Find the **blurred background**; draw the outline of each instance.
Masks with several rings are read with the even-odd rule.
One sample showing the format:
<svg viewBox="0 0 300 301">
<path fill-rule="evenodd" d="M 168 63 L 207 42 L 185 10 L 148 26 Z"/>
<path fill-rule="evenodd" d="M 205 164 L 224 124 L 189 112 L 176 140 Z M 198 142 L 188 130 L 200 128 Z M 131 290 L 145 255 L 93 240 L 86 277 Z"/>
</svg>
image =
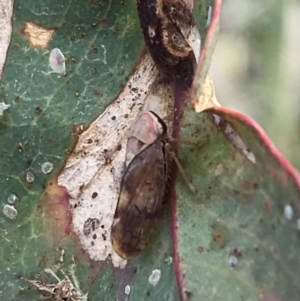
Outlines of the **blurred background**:
<svg viewBox="0 0 300 301">
<path fill-rule="evenodd" d="M 249 1 L 227 0 L 223 3 L 220 31 L 210 70 L 215 87 L 218 101 L 224 106 L 239 110 L 251 116 L 263 127 L 275 145 L 291 162 L 300 171 L 300 39 L 300 0 L 253 0 Z"/>
</svg>

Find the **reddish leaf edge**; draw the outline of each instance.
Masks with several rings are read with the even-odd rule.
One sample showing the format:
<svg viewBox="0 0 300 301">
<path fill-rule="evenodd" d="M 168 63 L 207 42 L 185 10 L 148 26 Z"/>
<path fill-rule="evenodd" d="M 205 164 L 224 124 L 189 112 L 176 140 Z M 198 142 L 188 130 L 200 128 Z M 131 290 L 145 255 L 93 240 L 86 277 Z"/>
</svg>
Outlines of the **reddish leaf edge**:
<svg viewBox="0 0 300 301">
<path fill-rule="evenodd" d="M 287 171 L 289 175 L 293 178 L 300 192 L 300 174 L 293 166 L 276 147 L 270 139 L 267 134 L 261 126 L 253 119 L 249 116 L 239 111 L 230 108 L 220 107 L 215 107 L 206 110 L 205 112 L 219 115 L 223 117 L 224 116 L 229 115 L 244 123 L 251 128 L 256 135 L 262 142 L 266 148 L 282 167 L 283 169 Z"/>
<path fill-rule="evenodd" d="M 194 106 L 200 97 L 200 93 L 202 89 L 209 67 L 212 57 L 213 51 L 215 47 L 216 42 L 219 29 L 219 24 L 222 4 L 222 0 L 215 0 L 214 2 L 212 15 L 211 20 L 204 44 L 201 50 L 199 61 L 195 74 L 191 92 L 191 101 Z"/>
</svg>

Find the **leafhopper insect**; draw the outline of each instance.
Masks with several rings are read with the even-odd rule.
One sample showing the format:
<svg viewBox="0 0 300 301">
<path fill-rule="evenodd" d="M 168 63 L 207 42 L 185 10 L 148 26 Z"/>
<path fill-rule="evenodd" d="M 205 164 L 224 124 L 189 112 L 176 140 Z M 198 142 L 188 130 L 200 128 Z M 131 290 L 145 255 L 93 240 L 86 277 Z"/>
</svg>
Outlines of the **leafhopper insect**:
<svg viewBox="0 0 300 301">
<path fill-rule="evenodd" d="M 163 210 L 163 204 L 168 173 L 168 161 L 166 148 L 167 128 L 161 118 L 151 111 L 146 111 L 141 113 L 129 132 L 129 137 L 127 143 L 127 149 L 125 161 L 126 169 L 122 180 L 119 198 L 115 214 L 111 232 L 111 239 L 112 245 L 116 253 L 125 260 L 134 257 L 144 250 L 155 231 Z"/>
<path fill-rule="evenodd" d="M 157 229 L 163 210 L 164 199 L 168 175 L 168 166 L 172 157 L 175 159 L 170 148 L 168 141 L 166 125 L 161 118 L 151 111 L 144 111 L 140 115 L 130 130 L 127 144 L 127 148 L 125 161 L 126 169 L 122 179 L 120 193 L 111 232 L 111 242 L 114 249 L 117 254 L 124 259 L 128 259 L 137 256 L 140 252 L 146 248 Z"/>
</svg>

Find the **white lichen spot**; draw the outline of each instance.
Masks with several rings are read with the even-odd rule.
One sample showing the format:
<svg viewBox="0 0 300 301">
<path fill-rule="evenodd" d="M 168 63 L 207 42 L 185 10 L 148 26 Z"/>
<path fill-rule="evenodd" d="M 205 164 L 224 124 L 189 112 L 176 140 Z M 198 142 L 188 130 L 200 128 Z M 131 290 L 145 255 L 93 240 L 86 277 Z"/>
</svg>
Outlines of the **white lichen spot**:
<svg viewBox="0 0 300 301">
<path fill-rule="evenodd" d="M 3 214 L 7 217 L 11 219 L 15 219 L 16 218 L 18 213 L 16 209 L 12 206 L 11 205 L 5 204 L 3 208 Z"/>
<path fill-rule="evenodd" d="M 300 230 L 300 218 L 298 219 L 297 219 L 296 223 L 296 227 L 299 232 Z"/>
<path fill-rule="evenodd" d="M 16 195 L 14 194 L 10 194 L 8 197 L 7 201 L 9 201 L 7 202 L 11 204 L 16 203 L 14 202 L 18 199 Z"/>
<path fill-rule="evenodd" d="M 293 207 L 292 209 L 291 205 L 285 205 L 284 210 L 284 215 L 286 219 L 291 220 L 293 217 Z"/>
<path fill-rule="evenodd" d="M 154 269 L 148 279 L 149 283 L 154 286 L 156 286 L 159 281 L 161 277 L 161 270 L 159 269 L 155 269 L 155 271 Z"/>
<path fill-rule="evenodd" d="M 165 259 L 165 263 L 168 265 L 171 265 L 173 261 L 173 258 L 170 256 Z"/>
<path fill-rule="evenodd" d="M 228 262 L 231 267 L 235 267 L 236 266 L 238 262 L 238 258 L 236 256 L 232 255 L 230 255 L 228 259 Z"/>
<path fill-rule="evenodd" d="M 45 175 L 46 174 L 50 173 L 53 169 L 53 164 L 50 162 L 44 162 L 41 166 L 42 171 Z"/>
<path fill-rule="evenodd" d="M 55 48 L 50 52 L 49 59 L 49 65 L 51 68 L 53 73 L 64 74 L 66 70 L 65 63 L 65 58 L 63 54 L 59 48 Z"/>
<path fill-rule="evenodd" d="M 129 295 L 131 290 L 131 287 L 128 285 L 125 286 L 125 291 L 124 291 L 126 295 Z"/>
<path fill-rule="evenodd" d="M 33 173 L 29 171 L 28 171 L 26 175 L 26 180 L 28 183 L 32 183 L 35 179 L 35 177 Z"/>
<path fill-rule="evenodd" d="M 103 49 L 103 62 L 106 66 L 107 63 L 106 56 L 106 54 L 107 51 L 105 45 L 102 44 L 100 45 Z"/>
<path fill-rule="evenodd" d="M 8 107 L 9 109 L 11 105 L 7 104 L 4 102 L 0 102 L 0 115 L 1 117 L 6 109 L 7 111 Z"/>
<path fill-rule="evenodd" d="M 214 175 L 217 176 L 221 175 L 224 171 L 224 167 L 222 163 L 221 163 L 216 166 Z"/>
</svg>

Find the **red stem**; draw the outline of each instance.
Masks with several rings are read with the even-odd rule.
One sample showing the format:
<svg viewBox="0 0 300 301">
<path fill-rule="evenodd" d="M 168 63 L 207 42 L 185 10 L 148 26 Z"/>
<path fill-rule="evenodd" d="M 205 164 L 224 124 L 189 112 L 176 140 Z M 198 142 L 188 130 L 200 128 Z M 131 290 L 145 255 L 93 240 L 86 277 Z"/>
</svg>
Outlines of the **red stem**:
<svg viewBox="0 0 300 301">
<path fill-rule="evenodd" d="M 178 169 L 174 161 L 173 161 L 171 173 L 170 193 L 171 207 L 171 232 L 173 251 L 173 262 L 176 278 L 178 290 L 179 298 L 180 301 L 184 301 L 186 297 L 184 286 L 184 274 L 181 265 L 179 250 L 178 233 L 177 204 L 178 200 L 175 187 Z M 192 94 L 191 96 L 194 101 L 195 97 L 195 83 L 194 81 L 192 89 L 179 81 L 175 81 L 174 102 L 174 111 L 173 134 L 173 138 L 180 138 L 181 119 L 184 111 L 184 101 L 188 93 L 192 90 Z M 217 27 L 219 23 L 219 19 L 221 10 L 222 0 L 215 0 L 214 5 L 212 18 L 203 49 L 202 49 L 195 77 L 196 80 L 199 76 L 201 71 L 207 57 L 206 54 L 212 45 L 212 40 L 216 32 Z M 178 155 L 178 143 L 175 143 L 173 150 L 176 156 Z"/>
</svg>

